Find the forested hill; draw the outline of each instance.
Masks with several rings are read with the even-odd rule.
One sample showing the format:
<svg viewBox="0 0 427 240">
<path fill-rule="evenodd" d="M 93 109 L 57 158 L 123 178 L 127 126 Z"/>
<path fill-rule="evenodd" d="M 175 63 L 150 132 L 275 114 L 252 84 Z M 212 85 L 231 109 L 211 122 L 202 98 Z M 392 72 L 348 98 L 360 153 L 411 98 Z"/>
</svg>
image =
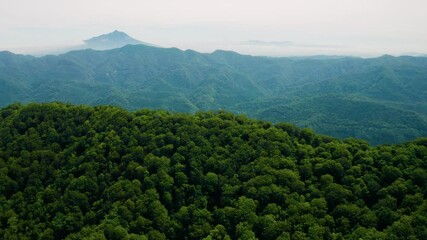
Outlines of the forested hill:
<svg viewBox="0 0 427 240">
<path fill-rule="evenodd" d="M 251 117 L 276 122 L 287 121 L 302 127 L 309 127 L 320 133 L 342 138 L 353 137 L 365 139 L 372 144 L 400 143 L 420 137 L 427 136 L 427 57 L 399 57 L 385 56 L 368 59 L 346 57 L 340 58 L 273 58 L 248 56 L 226 51 L 219 51 L 209 54 L 205 54 L 190 50 L 184 51 L 174 48 L 160 48 L 143 45 L 129 45 L 122 48 L 105 51 L 86 50 L 74 51 L 56 56 L 35 57 L 18 55 L 7 52 L 0 52 L 0 108 L 15 102 L 44 102 L 59 101 L 79 104 L 98 105 L 102 104 L 115 105 L 131 110 L 143 108 L 164 109 L 169 111 L 193 113 L 200 110 L 213 110 L 224 109 L 237 113 L 243 113 Z"/>
<path fill-rule="evenodd" d="M 371 147 L 364 141 L 351 139 L 343 141 L 330 137 L 318 135 L 307 129 L 300 129 L 285 123 L 274 125 L 225 112 L 198 112 L 193 115 L 169 113 L 165 111 L 141 110 L 131 112 L 115 107 L 93 107 L 51 103 L 50 104 L 10 105 L 0 111 L 0 239 L 223 239 L 427 239 L 427 164 L 427 139 L 419 139 L 405 144 Z"/>
</svg>

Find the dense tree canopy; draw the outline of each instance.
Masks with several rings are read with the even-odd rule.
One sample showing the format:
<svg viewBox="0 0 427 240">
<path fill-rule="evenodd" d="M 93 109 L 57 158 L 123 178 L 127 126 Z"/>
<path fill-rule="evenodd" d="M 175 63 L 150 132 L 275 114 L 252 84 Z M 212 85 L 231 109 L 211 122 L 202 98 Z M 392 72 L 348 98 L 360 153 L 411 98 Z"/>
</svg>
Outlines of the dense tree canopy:
<svg viewBox="0 0 427 240">
<path fill-rule="evenodd" d="M 308 129 L 299 129 L 290 124 L 282 123 L 274 125 L 225 112 L 199 112 L 193 115 L 173 114 L 164 111 L 142 110 L 130 112 L 114 107 L 93 107 L 52 103 L 24 105 L 14 104 L 0 110 L 0 239 L 252 239 L 427 239 L 427 139 L 419 139 L 405 144 L 371 147 L 364 141 L 352 139 L 341 141 L 330 137 L 317 135 Z"/>
</svg>

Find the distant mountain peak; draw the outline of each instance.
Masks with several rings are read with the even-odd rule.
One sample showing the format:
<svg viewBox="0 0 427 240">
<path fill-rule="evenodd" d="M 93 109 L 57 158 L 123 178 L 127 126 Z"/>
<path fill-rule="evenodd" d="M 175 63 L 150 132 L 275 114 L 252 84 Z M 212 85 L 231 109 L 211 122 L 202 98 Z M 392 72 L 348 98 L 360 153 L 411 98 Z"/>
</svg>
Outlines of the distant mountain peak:
<svg viewBox="0 0 427 240">
<path fill-rule="evenodd" d="M 100 35 L 83 41 L 86 43 L 86 47 L 89 48 L 97 50 L 104 50 L 118 48 L 122 47 L 126 45 L 138 45 L 140 44 L 150 46 L 154 46 L 154 45 L 140 41 L 131 37 L 127 34 L 123 32 L 117 30 L 113 30 L 115 31 L 109 33 Z"/>
<path fill-rule="evenodd" d="M 126 33 L 115 30 L 115 31 L 105 34 L 100 35 L 89 39 L 88 40 L 84 40 L 84 42 L 88 44 L 92 44 L 101 42 L 112 41 L 126 41 L 138 43 L 142 43 L 140 41 L 133 38 L 126 34 Z"/>
</svg>

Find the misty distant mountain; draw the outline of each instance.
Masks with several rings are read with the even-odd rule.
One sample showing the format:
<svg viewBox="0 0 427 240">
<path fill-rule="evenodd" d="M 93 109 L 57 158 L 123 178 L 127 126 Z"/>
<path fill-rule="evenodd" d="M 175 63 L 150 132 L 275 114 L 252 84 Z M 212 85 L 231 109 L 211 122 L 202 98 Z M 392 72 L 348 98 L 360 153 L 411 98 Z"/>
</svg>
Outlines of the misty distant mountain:
<svg viewBox="0 0 427 240">
<path fill-rule="evenodd" d="M 66 46 L 58 48 L 52 49 L 37 50 L 37 51 L 31 53 L 31 55 L 37 56 L 56 55 L 63 54 L 72 51 L 82 50 L 86 49 L 101 50 L 109 50 L 123 47 L 127 45 L 144 45 L 153 47 L 157 47 L 156 45 L 149 43 L 143 42 L 131 37 L 127 34 L 123 32 L 115 30 L 115 31 L 97 36 L 91 38 L 83 41 L 83 43 L 78 45 Z"/>
<path fill-rule="evenodd" d="M 133 38 L 126 34 L 126 33 L 115 30 L 113 32 L 94 37 L 84 41 L 85 43 L 86 44 L 81 47 L 84 48 L 88 48 L 96 50 L 106 50 L 110 49 L 119 48 L 128 45 L 138 45 L 140 44 L 148 46 L 155 46 L 155 45 L 143 42 Z"/>
<path fill-rule="evenodd" d="M 206 110 L 224 109 L 275 122 L 288 121 L 302 127 L 314 128 L 318 133 L 329 134 L 340 138 L 351 137 L 363 138 L 374 144 L 403 142 L 418 137 L 427 136 L 427 58 L 419 57 L 394 57 L 386 55 L 378 58 L 365 59 L 352 57 L 334 58 L 279 58 L 247 56 L 228 51 L 216 51 L 211 54 L 204 54 L 190 50 L 184 51 L 174 48 L 159 48 L 140 44 L 104 51 L 95 51 L 90 49 L 75 51 L 57 56 L 34 57 L 18 55 L 8 52 L 0 52 L 0 107 L 15 102 L 43 102 L 58 101 L 93 105 L 106 104 L 122 106 L 128 109 L 151 108 L 182 112 L 191 112 Z M 90 42 L 110 41 L 117 35 L 120 40 L 126 37 L 122 34 L 114 33 L 94 39 Z"/>
</svg>

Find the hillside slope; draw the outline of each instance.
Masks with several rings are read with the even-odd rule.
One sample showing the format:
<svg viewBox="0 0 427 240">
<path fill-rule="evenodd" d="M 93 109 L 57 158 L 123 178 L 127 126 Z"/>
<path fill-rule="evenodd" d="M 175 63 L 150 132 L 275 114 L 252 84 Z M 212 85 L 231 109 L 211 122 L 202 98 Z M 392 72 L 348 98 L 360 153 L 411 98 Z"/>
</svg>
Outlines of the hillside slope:
<svg viewBox="0 0 427 240">
<path fill-rule="evenodd" d="M 164 111 L 142 110 L 130 112 L 114 107 L 92 107 L 53 103 L 49 104 L 12 105 L 0 110 L 0 239 L 272 239 L 427 239 L 427 233 L 427 168 L 427 140 L 423 139 L 399 145 L 371 147 L 365 141 L 355 140 L 340 141 L 331 137 L 317 135 L 307 129 L 302 130 L 285 123 L 275 125 L 224 112 L 199 112 L 193 115 L 171 114 Z"/>
</svg>

